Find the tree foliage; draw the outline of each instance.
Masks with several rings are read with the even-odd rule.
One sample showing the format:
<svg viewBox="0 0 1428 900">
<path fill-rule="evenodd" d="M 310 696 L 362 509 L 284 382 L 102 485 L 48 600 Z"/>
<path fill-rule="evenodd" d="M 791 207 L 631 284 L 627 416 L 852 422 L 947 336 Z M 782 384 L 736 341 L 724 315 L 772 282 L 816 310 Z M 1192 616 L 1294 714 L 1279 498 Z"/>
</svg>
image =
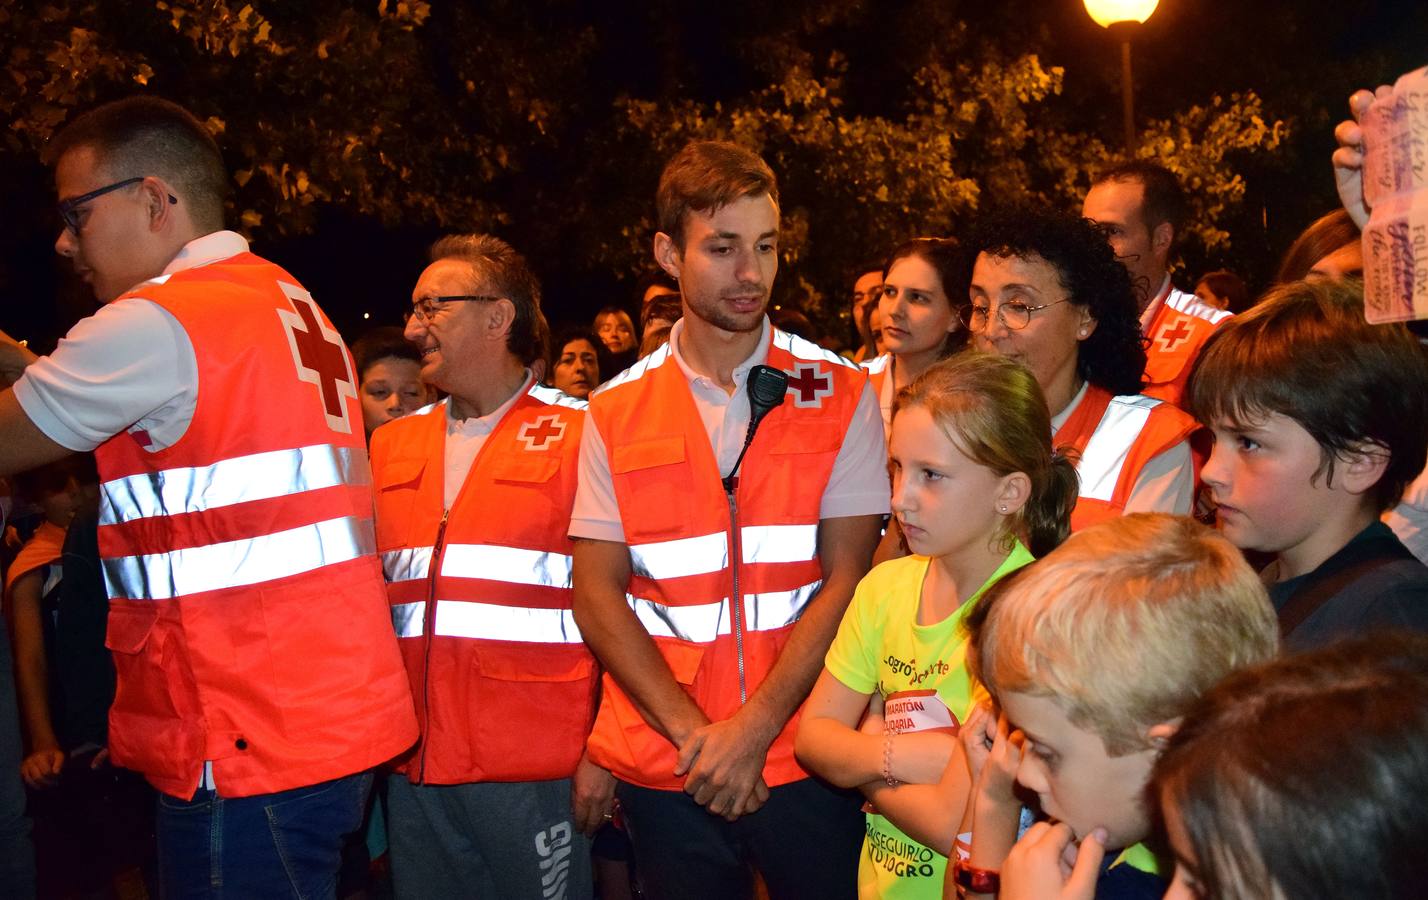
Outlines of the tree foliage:
<svg viewBox="0 0 1428 900">
<path fill-rule="evenodd" d="M 1061 128 L 1055 107 L 1065 68 L 1044 65 L 1037 54 L 987 54 L 977 62 L 926 65 L 914 74 L 912 100 L 900 114 L 849 115 L 841 97 L 843 61 L 835 52 L 822 78 L 793 66 L 779 82 L 734 105 L 683 102 L 667 105 L 629 97 L 616 102 L 625 144 L 644 143 L 661 159 L 690 139 L 711 138 L 739 141 L 765 154 L 781 177 L 792 240 L 785 239 L 784 259 L 802 280 L 803 303 L 827 318 L 840 312 L 813 285 L 842 286 L 849 269 L 915 235 L 958 235 L 982 207 L 1006 204 L 1054 204 L 1076 208 L 1098 170 L 1121 154 L 1092 133 Z M 1220 222 L 1244 198 L 1245 184 L 1235 165 L 1247 155 L 1272 152 L 1288 132 L 1284 121 L 1266 122 L 1260 98 L 1250 91 L 1190 107 L 1174 119 L 1149 121 L 1142 131 L 1136 156 L 1161 162 L 1181 177 L 1193 201 L 1189 240 L 1204 251 L 1227 248 L 1231 238 Z M 631 262 L 639 258 L 650 222 L 625 232 Z"/>
<path fill-rule="evenodd" d="M 34 160 L 53 133 L 78 109 L 138 91 L 152 90 L 193 109 L 219 138 L 235 180 L 233 219 L 252 235 L 275 239 L 310 232 L 326 207 L 372 218 L 390 228 L 500 229 L 545 267 L 613 282 L 648 265 L 654 183 L 663 160 L 691 137 L 724 137 L 763 152 L 781 178 L 785 208 L 783 285 L 826 322 L 838 315 L 847 268 L 917 234 L 957 235 L 980 208 L 1010 202 L 1075 205 L 1096 168 L 1116 154 L 1062 97 L 1069 62 L 1048 60 L 1036 34 L 1008 33 L 995 41 L 958 20 L 953 7 L 917 6 L 903 19 L 861 0 L 787 3 L 741 31 L 737 17 L 706 33 L 693 13 L 657 4 L 624 10 L 646 16 L 645 43 L 629 39 L 630 21 L 611 22 L 570 3 L 433 4 L 420 0 L 278 2 L 274 0 L 52 0 L 0 7 L 0 114 L 7 122 L 3 152 L 12 160 Z M 1204 251 L 1229 245 L 1225 220 L 1245 197 L 1244 162 L 1273 154 L 1288 132 L 1252 91 L 1202 98 L 1171 116 L 1146 122 L 1138 155 L 1162 161 L 1182 177 L 1196 202 L 1195 237 Z M 928 23 L 912 13 L 932 16 L 940 38 L 922 45 L 891 87 L 868 99 L 867 57 L 839 44 L 874 20 L 895 35 L 914 35 Z M 709 44 L 722 42 L 749 61 L 732 81 L 713 79 Z M 653 58 L 637 77 L 613 61 L 633 45 Z"/>
<path fill-rule="evenodd" d="M 491 191 L 507 172 L 519 167 L 527 147 L 551 138 L 559 106 L 543 80 L 581 56 L 580 36 L 558 47 L 548 46 L 533 29 L 513 34 L 493 24 L 502 17 L 499 3 L 482 17 L 463 9 L 448 10 L 441 22 L 425 0 L 368 3 L 258 4 L 208 0 L 54 0 L 38 7 L 0 10 L 0 55 L 9 78 L 0 94 L 0 110 L 11 122 L 7 146 L 14 152 L 35 152 L 75 110 L 146 87 L 183 104 L 202 118 L 222 144 L 236 182 L 235 215 L 248 231 L 273 235 L 301 233 L 313 228 L 315 205 L 333 203 L 393 226 L 421 222 L 448 228 L 492 228 L 509 218 Z M 537 70 L 518 61 L 537 57 L 566 61 Z"/>
</svg>

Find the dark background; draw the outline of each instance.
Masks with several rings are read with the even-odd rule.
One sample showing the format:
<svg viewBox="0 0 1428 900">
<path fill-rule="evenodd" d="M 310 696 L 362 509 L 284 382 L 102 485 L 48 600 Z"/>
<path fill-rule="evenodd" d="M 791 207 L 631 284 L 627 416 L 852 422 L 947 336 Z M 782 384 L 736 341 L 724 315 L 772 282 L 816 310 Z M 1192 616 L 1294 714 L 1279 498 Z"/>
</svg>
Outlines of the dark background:
<svg viewBox="0 0 1428 900">
<path fill-rule="evenodd" d="M 911 74 L 931 57 L 988 48 L 1035 48 L 1044 64 L 1065 67 L 1064 93 L 1056 108 L 1067 126 L 1099 134 L 1111 146 L 1120 143 L 1119 52 L 1109 34 L 1091 21 L 1078 0 L 1035 2 L 829 2 L 728 0 L 718 4 L 655 2 L 533 3 L 443 3 L 417 35 L 440 77 L 445 60 L 464 52 L 443 36 L 469 33 L 466 15 L 507 28 L 481 47 L 490 75 L 482 90 L 498 86 L 504 71 L 540 87 L 557 108 L 553 130 L 537 141 L 511 126 L 524 151 L 521 168 L 477 189 L 504 214 L 488 226 L 527 253 L 544 281 L 550 321 L 586 320 L 607 302 L 629 303 L 635 272 L 589 248 L 591 236 L 641 225 L 601 193 L 635 198 L 651 213 L 657 167 L 597 156 L 614 146 L 598 139 L 611 131 L 611 103 L 621 95 L 673 104 L 681 100 L 730 103 L 775 81 L 788 56 L 823 58 L 836 49 L 846 55 L 845 109 L 873 114 L 907 99 Z M 1428 63 L 1428 3 L 1164 0 L 1134 42 L 1137 119 L 1169 117 L 1191 104 L 1253 88 L 1264 100 L 1266 116 L 1289 120 L 1293 137 L 1273 153 L 1238 167 L 1247 185 L 1246 201 L 1221 224 L 1234 235 L 1231 248 L 1212 255 L 1189 256 L 1177 279 L 1187 289 L 1202 270 L 1226 265 L 1263 288 L 1278 256 L 1301 228 L 1336 204 L 1329 162 L 1333 126 L 1346 112 L 1346 95 Z M 255 249 L 289 269 L 309 287 L 349 340 L 369 324 L 396 323 L 423 262 L 424 247 L 444 229 L 430 218 L 409 214 L 388 222 L 333 201 L 316 205 L 308 233 L 285 235 L 270 227 L 254 229 Z M 0 157 L 0 188 L 6 214 L 0 226 L 0 327 L 43 351 L 94 303 L 51 249 L 57 226 L 50 177 L 32 150 L 12 139 Z M 348 4 L 260 4 L 276 22 Z M 127 26 L 105 19 L 103 3 L 89 3 L 96 31 Z M 826 275 L 817 287 L 837 298 L 848 288 Z M 961 22 L 968 37 L 946 46 L 940 37 Z M 884 250 L 848 247 L 848 262 Z M 132 87 L 102 88 L 94 99 L 111 99 Z M 129 43 L 170 38 L 122 35 Z M 156 88 L 173 97 L 173 80 Z M 11 52 L 27 38 L 11 34 Z M 207 96 L 220 109 L 225 97 Z M 436 115 L 443 101 L 430 97 Z"/>
</svg>

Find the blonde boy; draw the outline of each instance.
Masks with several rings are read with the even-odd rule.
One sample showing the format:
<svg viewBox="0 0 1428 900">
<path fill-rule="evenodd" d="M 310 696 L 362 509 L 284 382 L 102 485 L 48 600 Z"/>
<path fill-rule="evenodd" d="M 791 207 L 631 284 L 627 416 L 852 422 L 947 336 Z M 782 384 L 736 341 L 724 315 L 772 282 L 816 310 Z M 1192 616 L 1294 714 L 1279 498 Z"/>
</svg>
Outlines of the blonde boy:
<svg viewBox="0 0 1428 900">
<path fill-rule="evenodd" d="M 1192 701 L 1232 670 L 1271 657 L 1277 649 L 1277 622 L 1261 583 L 1236 549 L 1221 536 L 1189 519 L 1159 514 L 1137 514 L 1114 519 L 1081 532 L 1021 574 L 996 601 L 978 635 L 973 665 L 1009 722 L 1012 746 L 1020 742 L 1015 781 L 1039 797 L 1041 810 L 1054 824 L 1034 825 L 1006 860 L 1002 899 L 1020 897 L 1085 896 L 1160 897 L 1165 887 L 1155 856 L 1141 844 L 1152 828 L 1144 795 L 1153 762 Z M 985 814 L 996 801 L 1009 802 L 1010 790 L 997 791 L 997 766 L 982 765 L 975 804 L 973 863 L 977 862 L 977 847 L 997 836 L 977 833 L 978 821 L 1007 818 Z M 1072 841 L 1081 842 L 1081 855 L 1070 882 L 1063 883 L 1059 859 Z M 1101 864 L 1104 850 L 1123 851 L 1107 865 Z"/>
</svg>

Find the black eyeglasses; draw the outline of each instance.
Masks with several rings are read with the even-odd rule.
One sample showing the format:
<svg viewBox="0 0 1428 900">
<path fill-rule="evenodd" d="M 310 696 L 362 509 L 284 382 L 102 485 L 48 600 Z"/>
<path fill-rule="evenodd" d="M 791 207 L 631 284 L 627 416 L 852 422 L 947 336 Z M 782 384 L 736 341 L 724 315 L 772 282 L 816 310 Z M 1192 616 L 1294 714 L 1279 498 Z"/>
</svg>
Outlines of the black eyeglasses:
<svg viewBox="0 0 1428 900">
<path fill-rule="evenodd" d="M 1030 322 L 1032 313 L 1069 301 L 1073 298 L 1068 297 L 1063 299 L 1040 305 L 1029 305 L 1022 301 L 1014 300 L 1001 303 L 997 308 L 996 315 L 1001 324 L 1009 330 L 1023 330 Z M 989 320 L 990 306 L 985 304 L 971 303 L 958 308 L 958 318 L 970 332 L 979 333 L 987 327 Z"/>
<path fill-rule="evenodd" d="M 106 194 L 144 181 L 144 176 L 128 178 L 84 194 L 58 203 L 58 213 L 67 229 L 78 235 L 81 224 L 78 215 L 78 208 L 84 204 Z M 177 198 L 171 194 L 167 196 L 170 204 L 177 204 Z"/>
<path fill-rule="evenodd" d="M 408 322 L 414 317 L 423 324 L 429 324 L 435 314 L 443 309 L 446 303 L 480 301 L 496 301 L 505 298 L 489 295 L 450 295 L 426 298 L 413 302 L 412 307 L 403 313 L 403 323 Z"/>
</svg>

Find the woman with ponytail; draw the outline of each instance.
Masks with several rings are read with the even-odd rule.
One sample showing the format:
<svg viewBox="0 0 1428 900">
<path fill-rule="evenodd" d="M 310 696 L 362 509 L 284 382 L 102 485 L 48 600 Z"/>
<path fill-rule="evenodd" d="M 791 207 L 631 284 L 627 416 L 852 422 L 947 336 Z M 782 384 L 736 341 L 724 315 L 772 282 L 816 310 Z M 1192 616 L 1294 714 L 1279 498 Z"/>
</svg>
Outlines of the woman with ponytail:
<svg viewBox="0 0 1428 900">
<path fill-rule="evenodd" d="M 894 514 L 912 554 L 877 566 L 859 585 L 825 659 L 825 666 L 802 713 L 795 747 L 802 765 L 836 785 L 861 788 L 871 803 L 859 872 L 860 897 L 940 898 L 947 859 L 971 788 L 964 752 L 955 734 L 973 706 L 973 686 L 965 665 L 967 642 L 961 620 L 982 594 L 1000 579 L 1065 539 L 1078 488 L 1072 461 L 1052 451 L 1048 407 L 1034 376 L 1015 361 L 966 352 L 933 366 L 897 395 L 890 447 Z"/>
</svg>

